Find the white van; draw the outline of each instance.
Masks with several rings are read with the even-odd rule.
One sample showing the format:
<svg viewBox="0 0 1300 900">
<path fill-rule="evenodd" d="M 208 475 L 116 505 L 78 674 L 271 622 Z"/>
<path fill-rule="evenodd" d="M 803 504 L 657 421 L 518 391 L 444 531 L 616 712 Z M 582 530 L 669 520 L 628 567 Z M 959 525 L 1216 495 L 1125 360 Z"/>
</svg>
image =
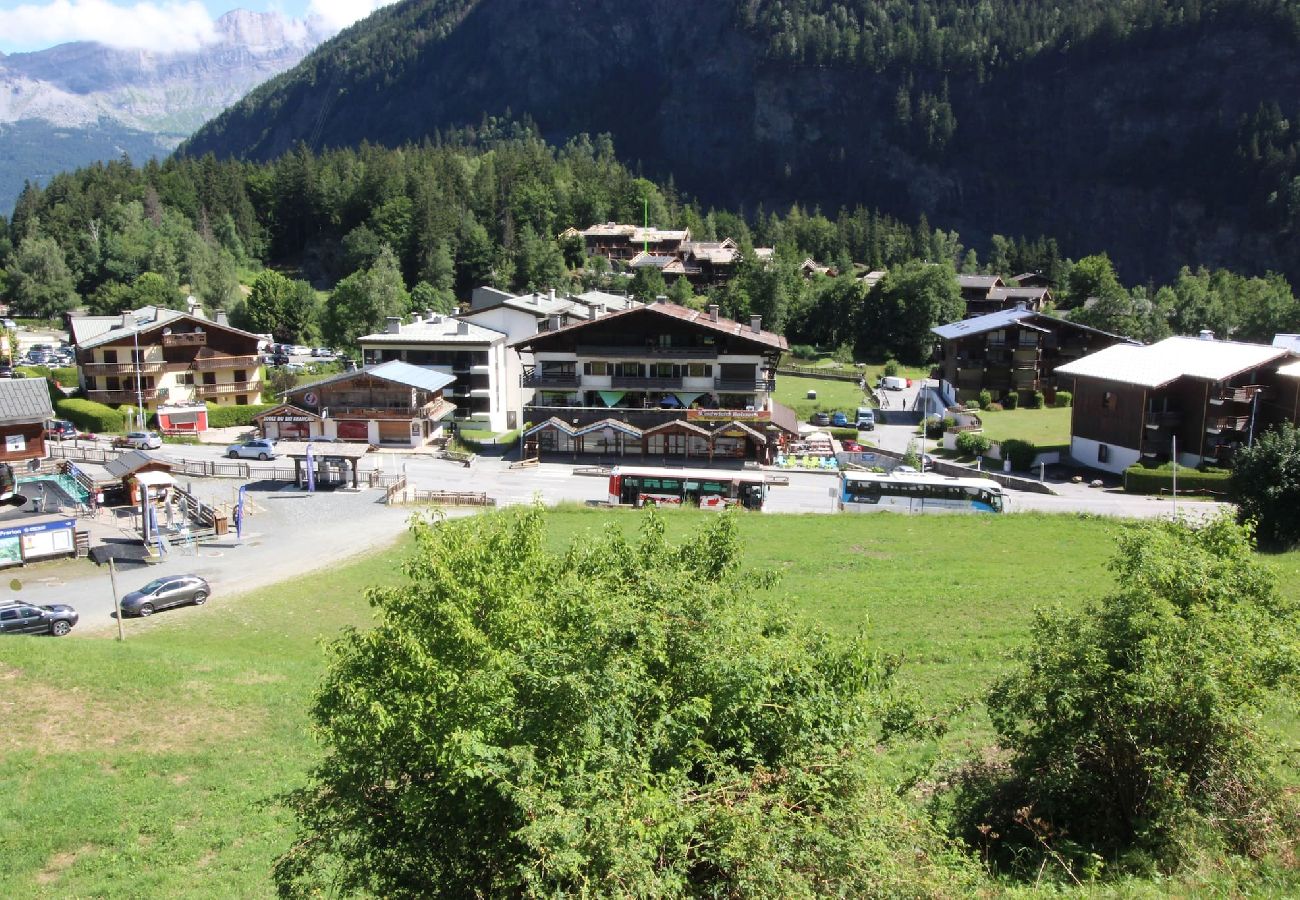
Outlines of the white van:
<svg viewBox="0 0 1300 900">
<path fill-rule="evenodd" d="M 856 413 L 856 426 L 860 431 L 865 430 L 869 431 L 875 429 L 875 422 L 874 409 L 867 407 L 858 407 Z"/>
<path fill-rule="evenodd" d="M 901 391 L 907 388 L 907 379 L 899 376 L 882 376 L 880 385 L 883 389 Z"/>
</svg>

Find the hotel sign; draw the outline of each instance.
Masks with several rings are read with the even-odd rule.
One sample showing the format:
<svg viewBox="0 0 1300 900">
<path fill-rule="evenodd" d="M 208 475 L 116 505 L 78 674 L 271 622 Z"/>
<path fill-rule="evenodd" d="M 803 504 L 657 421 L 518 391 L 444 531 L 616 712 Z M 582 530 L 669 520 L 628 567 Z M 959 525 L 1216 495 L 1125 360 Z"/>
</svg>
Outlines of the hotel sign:
<svg viewBox="0 0 1300 900">
<path fill-rule="evenodd" d="M 692 409 L 687 410 L 688 421 L 743 421 L 747 422 L 760 421 L 770 421 L 770 412 L 766 410 Z"/>
</svg>

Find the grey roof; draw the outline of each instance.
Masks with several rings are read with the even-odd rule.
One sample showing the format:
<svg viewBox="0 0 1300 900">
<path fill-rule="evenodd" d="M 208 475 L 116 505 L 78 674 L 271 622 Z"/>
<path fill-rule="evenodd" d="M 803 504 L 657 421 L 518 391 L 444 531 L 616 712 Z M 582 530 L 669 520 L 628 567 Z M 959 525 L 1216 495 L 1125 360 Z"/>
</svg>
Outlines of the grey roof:
<svg viewBox="0 0 1300 900">
<path fill-rule="evenodd" d="M 433 369 L 394 360 L 377 365 L 337 374 L 315 381 L 299 385 L 286 392 L 286 395 L 300 394 L 309 389 L 352 379 L 362 375 L 369 375 L 386 381 L 432 392 L 441 391 L 456 380 L 454 376 L 442 373 Z"/>
<path fill-rule="evenodd" d="M 256 340 L 261 339 L 253 333 L 211 320 L 201 315 L 165 308 L 147 306 L 118 316 L 106 317 L 102 316 L 74 317 L 70 318 L 70 327 L 74 344 L 80 349 L 88 349 L 136 334 L 143 334 L 177 320 L 191 320 L 205 329 L 217 328 Z"/>
<path fill-rule="evenodd" d="M 160 462 L 172 467 L 171 461 L 153 455 L 147 451 L 141 450 L 132 450 L 106 462 L 104 467 L 109 474 L 116 478 L 122 478 L 132 474 L 150 464 Z"/>
<path fill-rule="evenodd" d="M 7 424 L 29 423 L 35 421 L 43 421 L 53 416 L 48 380 L 44 378 L 17 378 L 0 380 L 0 423 Z"/>
<path fill-rule="evenodd" d="M 974 275 L 958 274 L 958 283 L 963 288 L 976 288 L 991 289 L 1001 285 L 1003 280 L 998 276 Z"/>
<path fill-rule="evenodd" d="M 1186 337 L 1171 337 L 1149 346 L 1115 345 L 1057 368 L 1056 374 L 1103 380 L 1152 388 L 1161 387 L 1183 377 L 1220 381 L 1289 356 L 1286 349 L 1265 345 Z"/>
<path fill-rule="evenodd" d="M 997 311 L 931 328 L 931 332 L 944 340 L 952 340 L 984 333 L 1020 324 L 1025 320 L 1036 320 L 1038 326 L 1055 324 L 1136 343 L 1127 338 L 1044 313 L 1022 308 L 1012 308 Z M 1033 321 L 1023 324 L 1036 325 Z"/>
<path fill-rule="evenodd" d="M 507 336 L 503 332 L 450 316 L 436 316 L 432 318 L 401 325 L 398 333 L 379 332 L 359 337 L 356 342 L 363 346 L 369 344 L 491 344 L 503 341 Z M 464 334 L 458 333 L 461 324 L 468 326 Z"/>
</svg>

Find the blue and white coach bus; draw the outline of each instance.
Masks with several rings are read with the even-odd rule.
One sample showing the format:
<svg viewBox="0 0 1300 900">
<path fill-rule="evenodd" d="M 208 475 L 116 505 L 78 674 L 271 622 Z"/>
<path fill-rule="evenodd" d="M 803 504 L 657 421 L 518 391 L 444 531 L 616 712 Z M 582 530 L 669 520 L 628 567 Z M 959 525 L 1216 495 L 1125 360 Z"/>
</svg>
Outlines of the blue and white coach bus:
<svg viewBox="0 0 1300 900">
<path fill-rule="evenodd" d="M 891 511 L 907 513 L 1001 513 L 1007 511 L 1008 499 L 1002 486 L 989 479 L 973 477 L 950 477 L 933 473 L 899 469 L 889 473 L 842 471 L 840 482 L 840 506 L 843 511 L 858 512 Z"/>
</svg>

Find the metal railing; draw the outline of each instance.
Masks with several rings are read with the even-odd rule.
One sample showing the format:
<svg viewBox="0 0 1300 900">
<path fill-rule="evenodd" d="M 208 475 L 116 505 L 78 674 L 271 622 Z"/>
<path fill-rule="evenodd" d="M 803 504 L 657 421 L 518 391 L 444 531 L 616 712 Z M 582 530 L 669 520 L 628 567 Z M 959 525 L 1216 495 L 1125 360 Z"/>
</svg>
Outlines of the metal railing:
<svg viewBox="0 0 1300 900">
<path fill-rule="evenodd" d="M 554 375 L 538 373 L 527 373 L 520 377 L 522 387 L 547 388 L 576 388 L 580 380 L 577 375 Z"/>
<path fill-rule="evenodd" d="M 620 376 L 614 375 L 611 380 L 612 388 L 634 389 L 679 390 L 683 388 L 684 379 L 680 377 L 652 377 Z"/>
<path fill-rule="evenodd" d="M 721 391 L 737 391 L 746 393 L 756 391 L 775 391 L 775 380 L 757 379 L 739 379 L 717 378 L 714 382 L 715 389 Z"/>
</svg>

